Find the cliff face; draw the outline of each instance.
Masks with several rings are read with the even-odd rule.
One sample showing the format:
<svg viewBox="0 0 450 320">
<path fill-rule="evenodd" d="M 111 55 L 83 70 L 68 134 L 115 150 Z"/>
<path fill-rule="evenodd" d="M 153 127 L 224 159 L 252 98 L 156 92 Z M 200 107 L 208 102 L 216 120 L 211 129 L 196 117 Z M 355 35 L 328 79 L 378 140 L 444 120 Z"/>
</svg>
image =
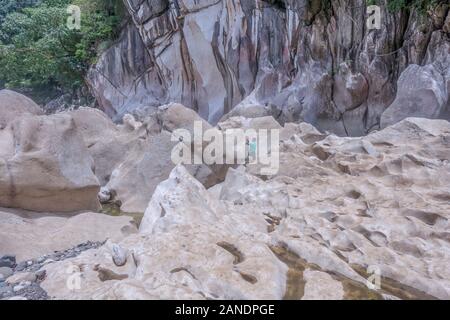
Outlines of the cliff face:
<svg viewBox="0 0 450 320">
<path fill-rule="evenodd" d="M 308 121 L 323 130 L 329 130 L 341 135 L 361 135 L 410 115 L 434 118 L 448 118 L 450 83 L 450 17 L 448 5 L 442 4 L 424 17 L 414 11 L 390 12 L 382 6 L 381 30 L 367 30 L 366 25 L 366 6 L 364 0 L 347 0 L 331 1 L 307 0 L 124 0 L 130 19 L 118 42 L 103 54 L 88 76 L 88 80 L 101 106 L 111 116 L 117 120 L 127 112 L 141 113 L 168 102 L 179 102 L 199 112 L 201 116 L 213 123 L 233 109 L 248 112 L 270 113 L 281 121 Z"/>
</svg>

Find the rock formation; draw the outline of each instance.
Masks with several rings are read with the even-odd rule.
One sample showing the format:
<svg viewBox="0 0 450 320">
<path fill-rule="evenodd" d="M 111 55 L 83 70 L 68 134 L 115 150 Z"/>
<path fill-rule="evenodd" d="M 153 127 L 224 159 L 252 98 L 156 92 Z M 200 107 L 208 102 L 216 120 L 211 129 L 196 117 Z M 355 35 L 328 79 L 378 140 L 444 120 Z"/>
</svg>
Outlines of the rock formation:
<svg viewBox="0 0 450 320">
<path fill-rule="evenodd" d="M 25 96 L 10 90 L 0 90 L 0 130 L 2 130 L 11 122 L 16 118 L 26 114 L 35 115 L 40 115 L 44 114 L 40 107 L 33 101 Z"/>
<path fill-rule="evenodd" d="M 235 115 L 256 116 L 274 115 L 281 123 L 307 121 L 323 131 L 328 130 L 342 136 L 360 136 L 380 127 L 380 119 L 384 111 L 393 103 L 383 122 L 389 124 L 409 116 L 420 116 L 449 119 L 449 39 L 450 21 L 449 6 L 444 1 L 425 16 L 414 10 L 390 12 L 382 0 L 381 30 L 367 29 L 366 24 L 367 17 L 365 0 L 322 1 L 318 0 L 257 0 L 253 1 L 233 0 L 159 0 L 147 1 L 124 1 L 130 19 L 116 44 L 104 53 L 88 75 L 89 83 L 101 107 L 116 120 L 120 120 L 124 114 L 133 112 L 137 115 L 145 115 L 150 110 L 169 102 L 179 102 L 195 110 L 205 119 L 214 124 L 224 115 L 236 107 Z M 411 72 L 418 79 L 411 79 Z M 414 97 L 424 96 L 419 100 Z"/>
<path fill-rule="evenodd" d="M 0 256 L 9 253 L 14 253 L 16 257 L 17 261 L 26 261 L 38 258 L 47 254 L 68 249 L 88 241 L 98 241 L 102 242 L 110 239 L 113 241 L 120 241 L 127 235 L 138 232 L 130 217 L 113 217 L 102 214 L 89 212 L 71 217 L 32 213 L 28 212 L 7 210 L 10 212 L 0 211 L 0 219 L 1 223 L 0 234 Z"/>
<path fill-rule="evenodd" d="M 410 118 L 362 138 L 343 138 L 333 135 L 324 135 L 308 124 L 288 124 L 282 129 L 280 172 L 263 180 L 251 172 L 258 172 L 251 166 L 230 170 L 225 181 L 210 192 L 181 165 L 174 168 L 168 179 L 158 185 L 149 203 L 138 234 L 129 236 L 117 244 L 129 257 L 121 268 L 114 263 L 115 245 L 111 242 L 100 248 L 85 252 L 78 257 L 45 266 L 48 277 L 41 284 L 51 297 L 65 299 L 198 299 L 386 299 L 433 298 L 448 299 L 450 295 L 450 275 L 447 267 L 450 262 L 450 250 L 447 233 L 449 219 L 450 125 L 447 121 Z M 66 269 L 83 264 L 81 290 L 69 290 L 65 284 L 67 278 Z M 367 280 L 373 269 L 380 273 L 381 288 L 367 288 Z"/>
<path fill-rule="evenodd" d="M 0 297 L 39 299 L 369 299 L 450 299 L 450 251 L 448 235 L 450 205 L 450 123 L 444 120 L 408 118 L 363 137 L 352 138 L 323 133 L 308 123 L 286 123 L 283 127 L 272 117 L 249 112 L 246 117 L 233 113 L 223 118 L 214 129 L 223 132 L 229 129 L 271 129 L 280 131 L 279 170 L 268 176 L 261 176 L 261 163 L 237 166 L 176 165 L 171 161 L 172 133 L 179 128 L 192 132 L 197 120 L 207 129 L 213 128 L 193 111 L 177 103 L 161 106 L 141 121 L 128 114 L 121 125 L 116 125 L 99 110 L 85 109 L 44 116 L 30 103 L 30 107 L 11 107 L 4 112 L 6 127 L 0 130 L 0 206 L 22 209 L 0 209 Z M 124 215 L 123 211 L 144 212 L 142 221 L 125 216 L 113 217 L 91 212 L 99 209 L 97 194 L 102 184 L 99 196 L 104 206 L 122 207 L 113 215 Z M 437 96 L 442 88 L 423 81 L 424 98 Z M 68 269 L 80 276 L 79 291 L 67 285 L 71 275 Z M 374 273 L 379 274 L 381 287 L 368 287 L 367 282 Z M 398 94 L 410 94 L 406 85 Z M 19 95 L 13 94 L 19 100 L 28 101 Z M 140 223 L 138 232 L 134 222 Z"/>
<path fill-rule="evenodd" d="M 61 211 L 96 210 L 100 207 L 96 196 L 100 188 L 98 180 L 93 173 L 93 162 L 76 127 L 74 120 L 70 115 L 60 114 L 49 116 L 40 116 L 23 114 L 14 120 L 4 129 L 0 131 L 1 148 L 0 153 L 0 206 L 20 208 L 37 211 Z"/>
</svg>

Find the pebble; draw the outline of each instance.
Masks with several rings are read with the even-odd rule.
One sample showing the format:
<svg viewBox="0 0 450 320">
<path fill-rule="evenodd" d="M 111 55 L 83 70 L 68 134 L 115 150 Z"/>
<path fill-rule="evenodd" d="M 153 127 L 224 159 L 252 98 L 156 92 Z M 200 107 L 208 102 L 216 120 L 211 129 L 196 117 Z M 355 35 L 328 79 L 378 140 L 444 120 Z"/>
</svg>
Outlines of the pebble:
<svg viewBox="0 0 450 320">
<path fill-rule="evenodd" d="M 98 192 L 98 196 L 100 203 L 104 204 L 109 202 L 111 199 L 112 198 L 111 193 L 109 189 L 105 187 L 102 187 L 99 193 Z"/>
<path fill-rule="evenodd" d="M 36 272 L 36 275 L 37 281 L 41 281 L 45 280 L 46 276 L 46 270 L 38 270 L 40 271 Z"/>
<path fill-rule="evenodd" d="M 0 299 L 9 295 L 12 294 L 13 291 L 11 287 L 7 286 L 5 287 L 0 287 Z"/>
<path fill-rule="evenodd" d="M 16 266 L 15 271 L 20 271 L 18 272 L 25 270 L 27 268 L 27 264 L 26 262 L 22 262 L 20 263 Z"/>
<path fill-rule="evenodd" d="M 115 265 L 120 267 L 125 265 L 127 262 L 127 258 L 128 252 L 124 249 L 119 246 L 120 245 L 114 244 L 112 246 L 112 253 L 113 261 Z"/>
<path fill-rule="evenodd" d="M 56 262 L 52 259 L 46 259 L 43 263 L 43 265 L 46 265 L 52 263 Z"/>
<path fill-rule="evenodd" d="M 0 267 L 0 278 L 6 279 L 12 275 L 13 273 L 13 269 L 9 267 Z"/>
<path fill-rule="evenodd" d="M 29 282 L 31 283 L 36 281 L 37 279 L 36 274 L 31 272 L 21 272 L 13 275 L 6 280 L 7 283 L 12 285 L 17 284 L 24 282 Z"/>
<path fill-rule="evenodd" d="M 18 292 L 24 289 L 25 289 L 26 286 L 24 285 L 17 285 L 13 287 L 13 292 L 17 293 Z"/>
<path fill-rule="evenodd" d="M 5 255 L 0 258 L 0 267 L 3 267 L 14 268 L 16 264 L 16 260 L 15 256 L 9 255 Z"/>
</svg>

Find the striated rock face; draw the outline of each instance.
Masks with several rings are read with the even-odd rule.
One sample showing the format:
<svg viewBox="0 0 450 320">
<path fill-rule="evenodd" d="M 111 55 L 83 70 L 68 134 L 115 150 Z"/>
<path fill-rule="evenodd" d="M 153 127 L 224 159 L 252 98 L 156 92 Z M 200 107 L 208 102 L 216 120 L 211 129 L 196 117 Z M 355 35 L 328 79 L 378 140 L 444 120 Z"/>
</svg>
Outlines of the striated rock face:
<svg viewBox="0 0 450 320">
<path fill-rule="evenodd" d="M 287 299 L 369 299 L 450 298 L 450 248 L 448 236 L 450 205 L 450 123 L 446 121 L 410 118 L 362 138 L 341 138 L 334 135 L 323 135 L 309 124 L 287 124 L 281 131 L 280 171 L 276 175 L 262 179 L 251 173 L 256 171 L 253 165 L 230 170 L 224 182 L 208 191 L 181 165 L 174 168 L 168 179 L 158 185 L 149 203 L 138 234 L 129 236 L 116 245 L 128 254 L 125 265 L 118 267 L 114 262 L 115 244 L 109 243 L 98 249 L 87 251 L 78 257 L 47 266 L 47 278 L 41 285 L 53 298 L 68 299 Z M 81 266 L 81 290 L 69 290 L 66 270 Z M 374 275 L 380 274 L 380 288 L 367 288 L 367 280 Z"/>
<path fill-rule="evenodd" d="M 66 212 L 82 210 L 97 210 L 100 205 L 97 199 L 97 195 L 100 188 L 99 182 L 92 170 L 94 166 L 93 160 L 89 154 L 82 138 L 78 132 L 74 119 L 69 114 L 58 114 L 50 116 L 44 116 L 30 115 L 25 113 L 8 124 L 4 130 L 0 130 L 0 191 L 0 206 L 18 208 L 35 211 Z"/>
<path fill-rule="evenodd" d="M 404 116 L 390 116 L 389 124 L 409 116 L 448 117 L 449 54 L 449 10 L 444 1 L 424 18 L 414 11 L 391 13 L 382 6 L 382 30 L 367 30 L 366 25 L 366 6 L 363 0 L 322 1 L 318 0 L 245 1 L 241 0 L 134 0 L 124 2 L 129 13 L 129 21 L 118 42 L 103 54 L 88 76 L 93 91 L 103 109 L 117 121 L 126 113 L 145 114 L 147 110 L 169 102 L 179 102 L 197 111 L 204 118 L 214 124 L 235 107 L 245 116 L 275 115 L 281 122 L 304 121 L 311 123 L 321 130 L 329 130 L 340 135 L 362 135 L 379 127 L 381 114 L 396 100 L 390 112 Z M 422 101 L 426 104 L 432 100 L 432 111 L 424 104 L 413 106 L 409 103 L 402 109 L 403 101 L 414 97 L 402 97 L 407 90 L 422 92 L 424 82 L 433 82 L 438 89 L 436 103 L 429 94 Z M 401 79 L 399 95 L 396 99 L 397 81 L 408 65 L 417 65 L 402 78 L 409 78 L 408 74 L 417 71 L 420 79 L 407 82 Z M 439 68 L 443 72 L 430 74 L 427 69 Z"/>
<path fill-rule="evenodd" d="M 450 110 L 448 107 L 450 102 L 448 98 L 450 93 L 447 84 L 450 83 L 450 68 L 442 69 L 437 65 L 431 64 L 423 67 L 416 65 L 409 66 L 402 74 L 399 80 L 397 97 L 393 103 L 383 114 L 381 120 L 381 126 L 386 127 L 411 116 L 418 117 L 422 117 L 431 119 L 438 118 L 448 118 Z M 450 52 L 446 61 L 450 67 Z"/>
</svg>

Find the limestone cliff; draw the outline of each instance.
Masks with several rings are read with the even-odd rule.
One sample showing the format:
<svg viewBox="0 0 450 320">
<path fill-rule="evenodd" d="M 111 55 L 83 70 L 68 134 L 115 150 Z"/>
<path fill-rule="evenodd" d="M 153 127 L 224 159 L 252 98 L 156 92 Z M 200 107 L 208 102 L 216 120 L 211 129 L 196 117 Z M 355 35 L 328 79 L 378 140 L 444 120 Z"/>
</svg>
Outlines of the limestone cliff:
<svg viewBox="0 0 450 320">
<path fill-rule="evenodd" d="M 127 112 L 143 114 L 150 108 L 170 102 L 179 102 L 199 112 L 202 117 L 214 123 L 238 105 L 238 110 L 257 110 L 274 115 L 280 122 L 305 120 L 323 130 L 329 130 L 341 135 L 362 135 L 408 116 L 422 116 L 432 118 L 449 118 L 450 66 L 450 21 L 449 6 L 444 2 L 428 13 L 420 14 L 414 10 L 390 12 L 382 2 L 381 30 L 367 30 L 366 0 L 340 0 L 336 1 L 300 0 L 123 0 L 130 17 L 117 43 L 103 54 L 88 76 L 88 81 L 101 106 L 109 115 L 118 120 Z M 382 118 L 383 112 L 392 105 L 387 114 Z"/>
</svg>

